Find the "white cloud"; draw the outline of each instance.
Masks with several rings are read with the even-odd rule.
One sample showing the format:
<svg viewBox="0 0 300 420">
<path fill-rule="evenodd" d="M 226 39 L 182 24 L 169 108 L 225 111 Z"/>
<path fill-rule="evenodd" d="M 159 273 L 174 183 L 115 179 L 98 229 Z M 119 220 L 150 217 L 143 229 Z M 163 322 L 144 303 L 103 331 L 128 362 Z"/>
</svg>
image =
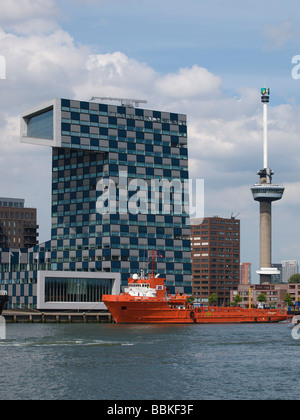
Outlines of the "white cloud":
<svg viewBox="0 0 300 420">
<path fill-rule="evenodd" d="M 288 41 L 294 37 L 295 33 L 293 26 L 293 23 L 289 20 L 279 23 L 265 24 L 263 28 L 263 34 L 267 41 L 267 47 L 271 49 L 275 49 L 279 50 L 283 48 Z"/>
<path fill-rule="evenodd" d="M 219 94 L 222 82 L 220 77 L 214 75 L 205 68 L 195 65 L 191 68 L 180 68 L 177 74 L 169 74 L 159 79 L 156 83 L 156 87 L 158 91 L 163 96 L 175 98 L 205 97 L 208 95 L 213 95 L 215 96 Z"/>
<path fill-rule="evenodd" d="M 18 33 L 28 34 L 34 32 L 46 32 L 50 31 L 57 26 L 56 21 L 59 11 L 54 0 L 5 0 L 1 2 L 0 25 L 2 28 L 12 30 Z"/>
</svg>

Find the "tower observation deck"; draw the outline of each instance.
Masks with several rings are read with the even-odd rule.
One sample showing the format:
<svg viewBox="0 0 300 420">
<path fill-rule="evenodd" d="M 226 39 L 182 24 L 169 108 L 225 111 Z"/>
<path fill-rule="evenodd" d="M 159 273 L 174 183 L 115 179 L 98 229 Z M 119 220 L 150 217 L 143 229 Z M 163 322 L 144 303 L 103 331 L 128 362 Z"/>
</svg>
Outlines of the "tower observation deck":
<svg viewBox="0 0 300 420">
<path fill-rule="evenodd" d="M 260 202 L 260 268 L 257 272 L 260 276 L 260 283 L 271 283 L 271 274 L 279 274 L 279 271 L 275 268 L 271 267 L 272 218 L 272 210 L 271 206 L 273 201 L 277 201 L 281 199 L 284 193 L 284 187 L 276 184 L 272 184 L 272 177 L 274 173 L 268 166 L 268 140 L 267 133 L 267 109 L 269 101 L 270 90 L 264 87 L 261 91 L 261 101 L 263 105 L 263 124 L 264 128 L 263 151 L 263 161 L 264 169 L 257 171 L 261 181 L 254 185 L 251 189 L 254 200 Z"/>
</svg>

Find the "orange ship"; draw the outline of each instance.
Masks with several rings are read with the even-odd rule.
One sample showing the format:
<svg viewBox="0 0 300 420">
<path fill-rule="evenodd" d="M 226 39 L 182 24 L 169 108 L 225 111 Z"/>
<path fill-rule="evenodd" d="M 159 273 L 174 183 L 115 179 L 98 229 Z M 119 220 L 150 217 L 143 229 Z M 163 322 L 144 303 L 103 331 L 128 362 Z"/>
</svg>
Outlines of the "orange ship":
<svg viewBox="0 0 300 420">
<path fill-rule="evenodd" d="M 136 275 L 128 279 L 128 286 L 124 286 L 122 292 L 118 295 L 103 295 L 102 301 L 104 302 L 116 323 L 137 323 L 170 324 L 190 324 L 197 323 L 201 324 L 242 323 L 272 323 L 283 321 L 287 319 L 287 312 L 283 310 L 255 309 L 248 309 L 237 307 L 203 307 L 187 304 L 187 295 L 167 295 L 165 288 L 165 283 L 163 278 L 155 277 L 153 274 L 147 278 Z"/>
</svg>

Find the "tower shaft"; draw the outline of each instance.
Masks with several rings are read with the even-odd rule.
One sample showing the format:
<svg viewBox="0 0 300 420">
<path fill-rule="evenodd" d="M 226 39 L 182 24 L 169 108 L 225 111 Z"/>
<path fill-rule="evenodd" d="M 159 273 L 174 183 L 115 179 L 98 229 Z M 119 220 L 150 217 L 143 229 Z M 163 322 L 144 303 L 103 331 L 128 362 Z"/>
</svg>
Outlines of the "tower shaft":
<svg viewBox="0 0 300 420">
<path fill-rule="evenodd" d="M 271 267 L 271 231 L 272 217 L 271 202 L 260 202 L 260 267 Z"/>
<path fill-rule="evenodd" d="M 264 168 L 257 173 L 260 177 L 260 183 L 255 185 L 251 188 L 254 200 L 259 201 L 260 203 L 260 268 L 257 272 L 260 276 L 260 283 L 271 283 L 271 278 L 272 274 L 279 274 L 279 271 L 275 268 L 271 267 L 272 243 L 272 202 L 279 200 L 282 198 L 284 191 L 284 187 L 272 183 L 272 176 L 274 173 L 268 166 L 268 143 L 267 120 L 267 111 L 269 100 L 269 89 L 266 88 L 261 90 L 262 95 L 261 100 L 263 104 L 263 162 Z"/>
</svg>

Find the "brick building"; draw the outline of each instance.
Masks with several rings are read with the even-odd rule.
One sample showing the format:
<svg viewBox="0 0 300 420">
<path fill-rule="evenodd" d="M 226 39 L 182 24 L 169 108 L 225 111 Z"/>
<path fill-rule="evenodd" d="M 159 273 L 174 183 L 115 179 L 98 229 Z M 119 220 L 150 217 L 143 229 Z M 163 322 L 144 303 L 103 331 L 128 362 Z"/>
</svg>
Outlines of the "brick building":
<svg viewBox="0 0 300 420">
<path fill-rule="evenodd" d="M 38 244 L 37 210 L 34 208 L 25 208 L 25 199 L 9 198 L 0 198 L 0 248 L 14 248 L 12 249 L 30 248 Z"/>
<path fill-rule="evenodd" d="M 240 281 L 240 221 L 234 218 L 226 219 L 218 217 L 208 217 L 202 220 L 196 219 L 191 219 L 191 236 L 192 258 L 192 276 L 193 294 L 199 299 L 201 303 L 207 303 L 211 294 L 216 293 L 218 296 L 218 306 L 229 304 L 230 300 L 230 292 L 238 288 Z"/>
</svg>

